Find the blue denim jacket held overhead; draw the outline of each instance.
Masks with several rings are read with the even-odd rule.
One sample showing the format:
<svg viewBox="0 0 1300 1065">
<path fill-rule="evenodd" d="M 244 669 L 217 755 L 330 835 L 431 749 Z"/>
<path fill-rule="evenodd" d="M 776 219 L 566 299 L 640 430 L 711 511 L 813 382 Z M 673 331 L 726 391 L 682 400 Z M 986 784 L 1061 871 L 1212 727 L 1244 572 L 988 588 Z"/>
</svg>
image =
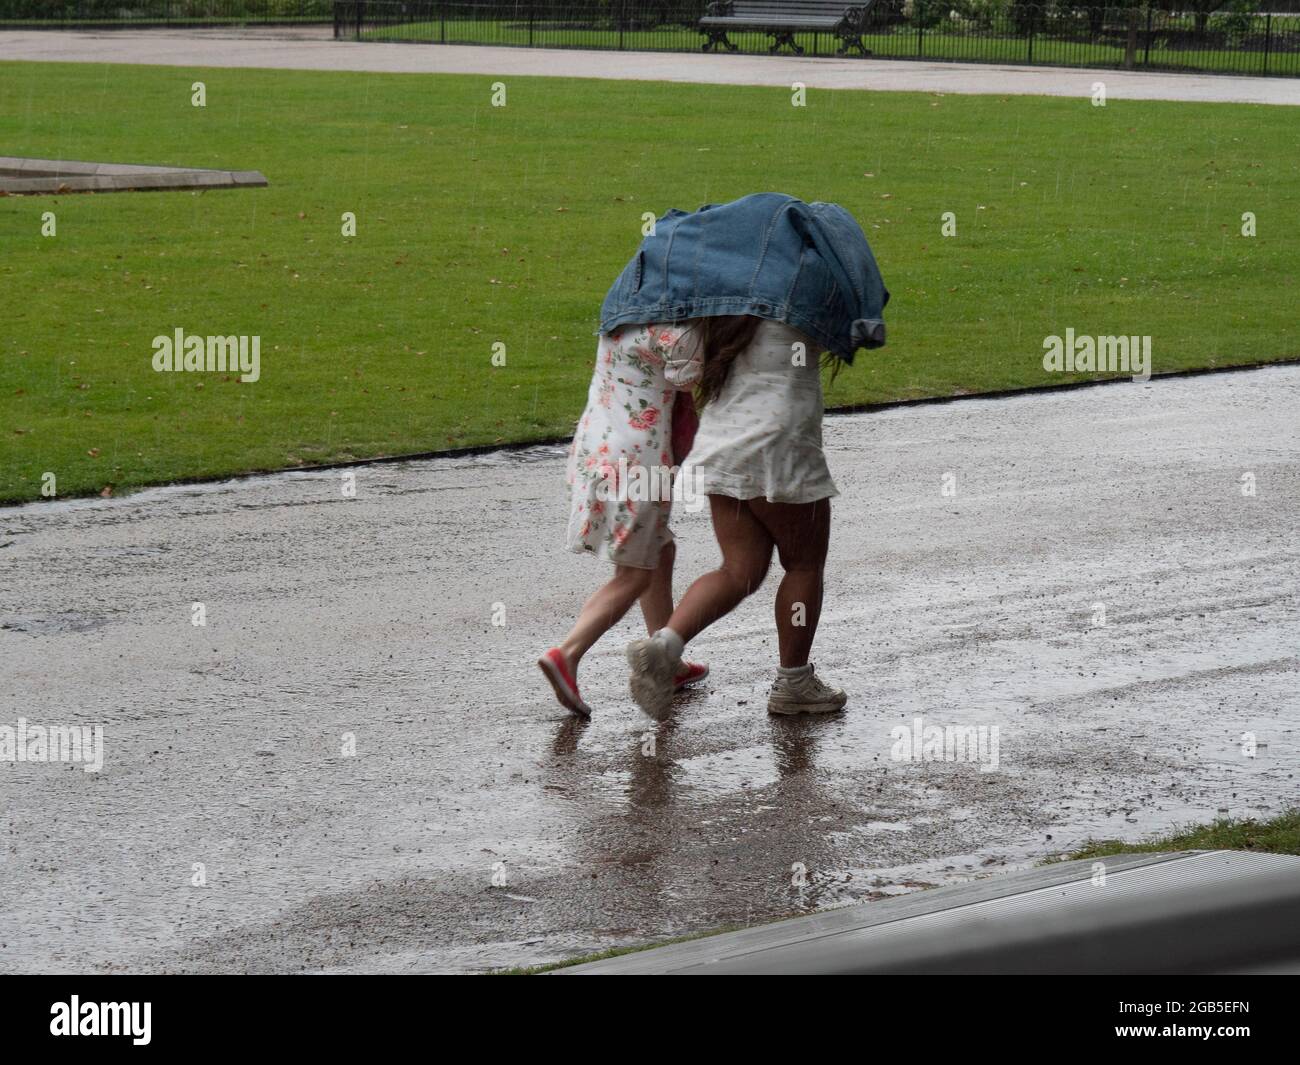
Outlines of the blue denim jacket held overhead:
<svg viewBox="0 0 1300 1065">
<path fill-rule="evenodd" d="M 889 298 L 863 230 L 849 212 L 836 203 L 808 203 L 779 193 L 758 193 L 721 205 L 707 205 L 692 213 L 671 209 L 660 219 L 606 295 L 601 311 L 600 333 L 633 323 L 681 321 L 691 318 L 743 314 L 780 321 L 802 331 L 828 351 L 850 364 L 857 348 L 876 348 L 886 343 L 883 310 Z"/>
</svg>

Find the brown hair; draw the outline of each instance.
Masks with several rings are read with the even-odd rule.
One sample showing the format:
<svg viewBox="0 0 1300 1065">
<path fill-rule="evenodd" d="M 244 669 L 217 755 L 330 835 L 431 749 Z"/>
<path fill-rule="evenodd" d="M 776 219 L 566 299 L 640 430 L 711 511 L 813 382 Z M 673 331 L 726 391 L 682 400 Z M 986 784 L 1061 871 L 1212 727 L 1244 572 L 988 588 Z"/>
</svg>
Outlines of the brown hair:
<svg viewBox="0 0 1300 1065">
<path fill-rule="evenodd" d="M 747 315 L 724 315 L 697 319 L 692 327 L 697 333 L 703 353 L 703 370 L 697 391 L 699 405 L 703 406 L 717 398 L 725 385 L 735 358 L 749 346 L 761 321 L 758 317 Z"/>
</svg>

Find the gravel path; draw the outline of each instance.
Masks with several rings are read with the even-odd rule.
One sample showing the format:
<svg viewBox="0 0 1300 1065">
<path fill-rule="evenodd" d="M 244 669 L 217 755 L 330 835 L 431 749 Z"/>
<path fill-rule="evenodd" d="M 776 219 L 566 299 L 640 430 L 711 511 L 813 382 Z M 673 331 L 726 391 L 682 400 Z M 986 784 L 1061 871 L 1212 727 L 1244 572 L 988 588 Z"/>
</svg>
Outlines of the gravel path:
<svg viewBox="0 0 1300 1065">
<path fill-rule="evenodd" d="M 570 50 L 333 41 L 326 27 L 303 31 L 183 31 L 177 30 L 76 32 L 54 31 L 0 31 L 0 60 L 118 63 L 196 67 L 230 67 L 479 74 L 492 76 L 531 75 L 777 86 L 788 87 L 797 80 L 812 88 L 981 94 L 1015 94 L 1090 97 L 1095 81 L 1105 82 L 1108 100 L 1143 99 L 1300 105 L 1300 79 L 1252 77 L 890 60 Z"/>
</svg>

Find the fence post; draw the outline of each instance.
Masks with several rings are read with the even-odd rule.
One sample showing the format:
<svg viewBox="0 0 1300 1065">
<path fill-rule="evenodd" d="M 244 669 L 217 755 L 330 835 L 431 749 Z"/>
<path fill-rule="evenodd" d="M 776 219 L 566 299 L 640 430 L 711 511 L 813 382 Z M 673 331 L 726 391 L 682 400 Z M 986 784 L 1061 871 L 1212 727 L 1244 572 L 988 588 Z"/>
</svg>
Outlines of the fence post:
<svg viewBox="0 0 1300 1065">
<path fill-rule="evenodd" d="M 624 50 L 624 30 L 626 19 L 626 5 L 624 0 L 618 0 L 617 6 L 618 10 L 618 50 Z"/>
<path fill-rule="evenodd" d="M 359 41 L 362 37 L 363 24 L 364 20 L 364 12 L 366 0 L 356 0 L 355 39 Z"/>
<path fill-rule="evenodd" d="M 1271 12 L 1266 15 L 1266 34 L 1264 51 L 1263 56 L 1263 64 L 1262 73 L 1267 74 L 1271 48 L 1271 19 L 1272 15 Z"/>
<path fill-rule="evenodd" d="M 1124 69 L 1131 71 L 1134 67 L 1137 48 L 1138 12 L 1136 8 L 1129 8 L 1127 19 L 1128 24 L 1124 60 Z"/>
<path fill-rule="evenodd" d="M 534 43 L 534 30 L 535 4 L 534 0 L 529 0 L 528 37 L 528 42 L 530 48 Z"/>
<path fill-rule="evenodd" d="M 1027 63 L 1033 64 L 1033 56 L 1034 33 L 1038 7 L 1031 7 L 1029 13 L 1028 40 Z"/>
<path fill-rule="evenodd" d="M 446 43 L 447 0 L 441 0 L 439 5 L 440 21 L 440 43 Z"/>
<path fill-rule="evenodd" d="M 917 28 L 917 54 L 918 58 L 923 56 L 923 37 L 924 29 L 922 20 L 918 19 Z"/>
<path fill-rule="evenodd" d="M 1144 66 L 1150 67 L 1150 55 L 1151 43 L 1153 32 L 1153 9 L 1148 5 L 1146 13 L 1146 37 L 1144 51 Z"/>
</svg>

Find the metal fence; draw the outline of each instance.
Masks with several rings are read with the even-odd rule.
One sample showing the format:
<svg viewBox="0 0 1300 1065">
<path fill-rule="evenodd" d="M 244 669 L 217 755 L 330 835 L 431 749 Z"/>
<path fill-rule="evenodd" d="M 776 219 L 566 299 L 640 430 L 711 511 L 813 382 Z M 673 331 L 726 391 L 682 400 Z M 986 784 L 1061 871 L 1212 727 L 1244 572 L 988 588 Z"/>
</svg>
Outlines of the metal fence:
<svg viewBox="0 0 1300 1065">
<path fill-rule="evenodd" d="M 1096 6 L 1034 5 L 995 0 L 885 0 L 872 14 L 861 38 L 874 57 L 1264 75 L 1300 76 L 1300 15 L 1286 13 L 1172 12 L 1143 7 L 1109 8 Z M 699 50 L 706 39 L 697 28 L 706 0 L 334 0 L 335 37 L 357 40 L 669 51 Z M 807 32 L 794 35 L 796 44 L 811 56 L 835 56 L 840 43 L 833 34 Z M 773 39 L 763 32 L 731 32 L 728 38 L 740 53 L 768 53 Z"/>
<path fill-rule="evenodd" d="M 0 0 L 0 27 L 7 25 L 28 28 L 102 28 L 188 25 L 193 26 L 237 24 L 278 25 L 332 24 L 334 0 Z"/>
</svg>

